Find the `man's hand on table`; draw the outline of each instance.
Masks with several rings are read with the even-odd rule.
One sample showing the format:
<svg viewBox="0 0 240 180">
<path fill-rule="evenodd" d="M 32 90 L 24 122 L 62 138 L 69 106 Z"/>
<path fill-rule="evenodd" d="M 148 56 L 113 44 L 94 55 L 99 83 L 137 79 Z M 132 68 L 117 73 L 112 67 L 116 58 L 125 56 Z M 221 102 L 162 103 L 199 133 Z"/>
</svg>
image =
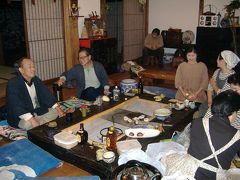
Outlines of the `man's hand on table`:
<svg viewBox="0 0 240 180">
<path fill-rule="evenodd" d="M 62 117 L 66 115 L 64 111 L 58 106 L 55 108 L 57 112 L 59 117 Z"/>
<path fill-rule="evenodd" d="M 33 117 L 30 119 L 29 120 L 31 123 L 33 128 L 39 126 L 40 124 L 38 120 L 34 117 Z"/>
</svg>

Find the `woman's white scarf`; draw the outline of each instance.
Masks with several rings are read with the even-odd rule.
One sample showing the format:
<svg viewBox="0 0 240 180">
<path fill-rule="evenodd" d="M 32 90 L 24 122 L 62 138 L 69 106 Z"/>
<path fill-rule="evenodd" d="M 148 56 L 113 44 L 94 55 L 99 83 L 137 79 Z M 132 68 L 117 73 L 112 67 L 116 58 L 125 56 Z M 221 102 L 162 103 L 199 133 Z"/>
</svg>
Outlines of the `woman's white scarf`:
<svg viewBox="0 0 240 180">
<path fill-rule="evenodd" d="M 221 55 L 226 63 L 227 64 L 227 68 L 232 69 L 240 62 L 240 60 L 238 56 L 236 54 L 229 50 L 225 50 L 221 52 Z"/>
</svg>

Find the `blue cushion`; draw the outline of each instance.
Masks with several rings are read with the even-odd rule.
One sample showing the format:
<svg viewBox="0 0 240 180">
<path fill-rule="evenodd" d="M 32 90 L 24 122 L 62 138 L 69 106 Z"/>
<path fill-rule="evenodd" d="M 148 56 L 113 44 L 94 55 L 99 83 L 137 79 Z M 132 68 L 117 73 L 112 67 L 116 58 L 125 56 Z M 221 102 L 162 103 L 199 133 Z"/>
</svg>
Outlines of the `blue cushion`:
<svg viewBox="0 0 240 180">
<path fill-rule="evenodd" d="M 147 93 L 153 94 L 156 95 L 164 94 L 166 97 L 171 98 L 175 98 L 176 94 L 176 91 L 178 90 L 166 88 L 154 86 L 144 86 L 144 92 Z"/>
<path fill-rule="evenodd" d="M 61 165 L 61 161 L 42 149 L 29 141 L 28 139 L 22 139 L 0 147 L 0 167 L 12 165 L 12 164 L 25 165 L 30 167 L 35 171 L 36 175 L 40 175 L 55 167 L 57 167 Z"/>
<path fill-rule="evenodd" d="M 26 180 L 30 180 L 28 179 L 33 180 L 99 180 L 101 179 L 97 176 L 84 176 L 82 177 L 64 177 L 50 178 L 29 178 Z"/>
<path fill-rule="evenodd" d="M 9 126 L 8 122 L 6 121 L 8 120 L 1 120 L 0 122 L 0 126 Z"/>
</svg>

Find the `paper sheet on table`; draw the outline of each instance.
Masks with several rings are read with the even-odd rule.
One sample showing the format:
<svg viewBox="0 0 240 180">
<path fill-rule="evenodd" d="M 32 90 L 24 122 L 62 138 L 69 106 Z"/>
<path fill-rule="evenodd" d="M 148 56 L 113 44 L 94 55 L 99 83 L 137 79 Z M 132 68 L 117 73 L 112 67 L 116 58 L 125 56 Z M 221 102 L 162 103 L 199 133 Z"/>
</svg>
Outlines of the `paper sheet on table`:
<svg viewBox="0 0 240 180">
<path fill-rule="evenodd" d="M 113 122 L 100 118 L 98 118 L 91 121 L 87 121 L 84 125 L 85 130 L 88 132 L 88 139 L 101 144 L 106 144 L 105 139 L 106 138 L 102 138 L 102 135 L 100 133 L 101 130 L 108 127 L 113 126 Z M 123 132 L 123 134 L 128 127 L 122 125 L 117 123 L 114 123 L 114 127 L 121 129 Z M 102 133 L 107 133 L 107 129 Z"/>
<path fill-rule="evenodd" d="M 163 156 L 168 155 L 174 153 L 186 154 L 187 152 L 184 147 L 180 144 L 173 141 L 168 141 L 166 142 L 152 143 L 148 145 L 146 152 L 147 155 L 158 160 L 160 160 Z"/>
<path fill-rule="evenodd" d="M 120 108 L 123 109 L 134 112 L 140 112 L 146 115 L 151 116 L 152 116 L 155 110 L 161 108 L 166 108 L 169 106 L 166 104 L 161 103 L 157 102 L 155 102 L 148 100 L 142 99 L 138 99 L 136 100 L 131 103 L 127 104 Z"/>
<path fill-rule="evenodd" d="M 154 158 L 152 158 L 149 156 L 143 151 L 139 149 L 134 149 L 132 150 L 131 150 L 122 154 L 119 156 L 118 165 L 121 165 L 126 163 L 130 160 L 137 160 L 141 162 L 143 162 L 151 165 L 158 169 L 162 174 L 165 172 L 165 168 L 160 161 L 159 161 Z"/>
</svg>

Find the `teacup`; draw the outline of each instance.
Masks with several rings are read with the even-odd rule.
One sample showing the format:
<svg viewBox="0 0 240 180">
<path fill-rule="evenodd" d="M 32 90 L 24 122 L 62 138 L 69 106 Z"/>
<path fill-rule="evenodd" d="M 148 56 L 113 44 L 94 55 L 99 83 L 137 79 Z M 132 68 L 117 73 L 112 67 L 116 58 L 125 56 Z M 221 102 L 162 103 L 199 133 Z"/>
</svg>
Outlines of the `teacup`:
<svg viewBox="0 0 240 180">
<path fill-rule="evenodd" d="M 103 161 L 107 163 L 111 163 L 114 162 L 115 158 L 115 153 L 111 151 L 107 151 L 103 153 Z"/>
<path fill-rule="evenodd" d="M 189 106 L 192 110 L 193 109 L 196 107 L 195 102 L 189 102 Z"/>
</svg>

